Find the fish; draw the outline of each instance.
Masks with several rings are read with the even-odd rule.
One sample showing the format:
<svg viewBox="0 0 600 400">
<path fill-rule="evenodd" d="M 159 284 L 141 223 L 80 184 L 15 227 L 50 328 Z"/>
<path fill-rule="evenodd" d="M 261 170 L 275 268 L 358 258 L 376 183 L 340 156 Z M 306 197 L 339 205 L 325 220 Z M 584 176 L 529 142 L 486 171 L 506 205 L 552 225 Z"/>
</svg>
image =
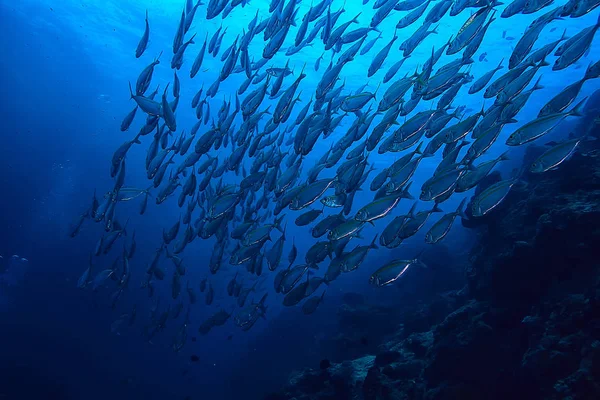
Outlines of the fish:
<svg viewBox="0 0 600 400">
<path fill-rule="evenodd" d="M 483 75 L 470 86 L 468 93 L 470 94 L 474 94 L 484 89 L 497 71 L 503 68 L 502 64 L 504 60 L 503 58 L 499 63 L 497 67 L 489 71 Z"/>
<path fill-rule="evenodd" d="M 561 113 L 570 105 L 571 105 L 579 93 L 584 83 L 588 80 L 598 78 L 600 75 L 600 70 L 594 72 L 592 68 L 594 64 L 590 64 L 587 69 L 583 78 L 570 85 L 567 86 L 544 105 L 539 112 L 538 117 L 542 117 L 548 115 Z"/>
<path fill-rule="evenodd" d="M 457 181 L 455 190 L 460 193 L 465 192 L 471 189 L 476 186 L 484 178 L 489 174 L 489 173 L 499 162 L 509 160 L 508 151 L 502 154 L 497 158 L 493 160 L 482 163 L 476 166 L 472 166 L 472 169 L 468 169 L 461 176 Z M 470 164 L 473 160 L 469 160 Z"/>
<path fill-rule="evenodd" d="M 518 179 L 512 179 L 502 180 L 492 185 L 473 198 L 471 205 L 471 214 L 475 217 L 481 217 L 486 215 L 502 203 L 512 188 L 517 183 Z"/>
<path fill-rule="evenodd" d="M 122 132 L 127 131 L 129 128 L 134 119 L 139 106 L 136 105 L 133 110 L 128 113 L 123 120 L 120 128 Z"/>
<path fill-rule="evenodd" d="M 76 237 L 79 233 L 83 224 L 85 221 L 87 217 L 87 215 L 83 214 L 81 215 L 80 215 L 76 222 L 71 225 L 69 233 L 69 237 L 73 237 L 72 238 Z"/>
<path fill-rule="evenodd" d="M 359 210 L 354 217 L 357 221 L 366 222 L 371 222 L 377 219 L 386 217 L 399 202 L 402 197 L 411 198 L 413 196 L 407 197 L 408 191 L 408 187 L 405 188 L 403 193 L 390 195 L 371 202 Z"/>
<path fill-rule="evenodd" d="M 513 69 L 523 61 L 527 56 L 530 52 L 538 38 L 540 34 L 545 26 L 545 24 L 536 24 L 538 25 L 529 26 L 515 46 L 513 51 L 509 59 L 509 69 Z"/>
<path fill-rule="evenodd" d="M 171 132 L 176 131 L 177 127 L 175 116 L 173 111 L 167 99 L 166 95 L 169 85 L 168 83 L 163 93 L 161 107 L 162 111 L 162 115 L 167 126 Z"/>
<path fill-rule="evenodd" d="M 555 169 L 572 155 L 578 147 L 582 141 L 584 137 L 569 140 L 556 144 L 542 154 L 532 163 L 529 170 L 533 173 L 543 173 Z"/>
<path fill-rule="evenodd" d="M 251 292 L 255 291 L 256 285 L 257 287 L 258 282 L 255 282 L 253 286 L 249 288 L 243 289 L 241 289 L 239 294 L 237 297 L 237 303 L 239 307 L 244 307 L 247 298 Z"/>
<path fill-rule="evenodd" d="M 325 43 L 325 50 L 327 51 L 331 49 L 336 43 L 340 41 L 342 36 L 347 28 L 354 23 L 359 23 L 358 18 L 363 12 L 359 12 L 355 17 L 339 26 L 329 34 Z"/>
<path fill-rule="evenodd" d="M 97 291 L 99 287 L 103 285 L 114 273 L 114 270 L 110 269 L 106 269 L 106 270 L 101 271 L 95 276 L 91 282 L 92 289 L 93 291 Z"/>
<path fill-rule="evenodd" d="M 186 13 L 184 24 L 184 33 L 187 33 L 193 23 L 194 17 L 198 7 L 203 4 L 201 0 L 198 0 L 195 5 L 193 5 L 190 9 L 189 4 L 189 0 L 186 4 L 186 8 L 185 15 Z"/>
<path fill-rule="evenodd" d="M 376 99 L 377 89 L 374 93 L 366 92 L 359 93 L 351 96 L 347 96 L 343 101 L 340 108 L 344 111 L 349 112 L 356 112 L 360 110 L 368 104 L 371 99 Z"/>
<path fill-rule="evenodd" d="M 322 302 L 327 290 L 324 290 L 320 297 L 318 296 L 314 296 L 306 300 L 307 301 L 303 304 L 302 309 L 303 314 L 308 315 L 314 313 L 318 307 Z"/>
<path fill-rule="evenodd" d="M 388 55 L 391 48 L 395 42 L 398 38 L 395 32 L 393 37 L 388 44 L 381 49 L 378 54 L 374 57 L 369 66 L 367 76 L 370 77 L 372 76 L 380 69 Z M 390 3 L 392 2 L 387 2 Z"/>
<path fill-rule="evenodd" d="M 324 261 L 327 256 L 331 257 L 332 251 L 332 243 L 328 241 L 318 241 L 310 247 L 307 251 L 305 255 L 305 262 L 311 266 L 316 265 Z"/>
<path fill-rule="evenodd" d="M 87 269 L 86 269 L 80 277 L 77 282 L 77 288 L 82 289 L 86 287 L 91 281 L 92 267 L 93 267 L 92 262 L 93 255 L 91 254 L 90 253 L 89 261 L 89 265 Z"/>
<path fill-rule="evenodd" d="M 390 67 L 384 76 L 383 81 L 383 83 L 386 83 L 390 81 L 396 74 L 402 66 L 404 63 L 409 57 L 404 57 Z"/>
<path fill-rule="evenodd" d="M 136 82 L 136 96 L 143 96 L 146 91 L 150 85 L 155 67 L 160 64 L 160 59 L 162 51 L 149 65 L 145 67 L 139 75 Z M 153 96 L 149 96 L 149 99 L 152 99 Z"/>
<path fill-rule="evenodd" d="M 332 241 L 340 240 L 356 233 L 364 226 L 365 222 L 354 219 L 348 219 L 348 220 L 329 230 L 327 238 Z"/>
<path fill-rule="evenodd" d="M 410 160 L 395 173 L 388 173 L 389 180 L 387 184 L 384 185 L 385 191 L 388 194 L 392 194 L 401 190 L 404 186 L 412 177 L 416 171 L 418 166 L 423 159 L 425 155 L 420 155 L 413 160 Z"/>
<path fill-rule="evenodd" d="M 289 206 L 290 210 L 300 210 L 312 204 L 335 182 L 337 178 L 331 179 L 324 179 L 318 180 L 308 185 L 301 190 L 292 200 Z"/>
<path fill-rule="evenodd" d="M 120 187 L 116 196 L 116 200 L 121 202 L 134 200 L 144 194 L 150 195 L 150 187 L 146 189 L 141 189 L 130 187 Z"/>
<path fill-rule="evenodd" d="M 323 212 L 323 210 L 309 210 L 304 213 L 296 218 L 295 223 L 298 226 L 305 226 L 311 223 L 319 217 Z"/>
<path fill-rule="evenodd" d="M 311 266 L 307 265 L 298 265 L 289 269 L 283 276 L 280 283 L 279 290 L 282 294 L 287 294 L 291 292 L 296 286 Z M 315 268 L 314 266 L 311 268 Z"/>
<path fill-rule="evenodd" d="M 200 69 L 203 63 L 204 57 L 204 56 L 206 52 L 208 37 L 208 32 L 204 41 L 201 48 L 198 53 L 194 61 L 190 70 L 190 78 L 193 78 L 192 79 L 196 76 Z"/>
<path fill-rule="evenodd" d="M 600 2 L 597 0 L 591 0 L 575 1 L 575 0 L 571 2 L 573 7 L 570 14 L 571 18 L 576 18 L 584 15 L 590 12 L 594 9 L 600 5 Z"/>
<path fill-rule="evenodd" d="M 463 199 L 459 205 L 455 212 L 445 214 L 442 218 L 435 223 L 425 235 L 425 242 L 430 244 L 434 244 L 440 242 L 449 232 L 455 219 L 459 216 L 464 219 L 468 219 L 464 212 L 464 207 L 467 199 Z"/>
<path fill-rule="evenodd" d="M 141 95 L 137 95 L 132 92 L 131 84 L 129 84 L 130 93 L 131 97 L 137 104 L 141 110 L 148 114 L 152 116 L 162 116 L 163 112 L 162 108 L 162 104 L 155 101 L 149 98 L 147 98 Z"/>
<path fill-rule="evenodd" d="M 286 227 L 284 227 L 282 234 L 278 240 L 274 244 L 270 251 L 266 252 L 265 256 L 267 260 L 267 265 L 270 271 L 274 271 L 280 264 L 286 239 L 285 231 L 286 233 Z M 294 262 L 291 260 L 290 264 Z"/>
<path fill-rule="evenodd" d="M 202 0 L 186 0 L 172 38 L 172 81 L 150 93 L 154 72 L 160 72 L 160 55 L 145 65 L 128 91 L 133 104 L 122 109 L 121 132 L 130 132 L 140 111 L 145 117 L 137 135 L 128 133 L 110 159 L 111 186 L 77 213 L 68 234 L 76 237 L 88 219 L 101 223 L 104 230 L 96 237 L 89 261 L 77 283 L 78 288 L 109 288 L 113 310 L 124 296 L 142 249 L 119 221 L 134 211 L 124 203 L 140 199 L 139 212 L 160 223 L 162 233 L 141 285 L 153 299 L 145 339 L 152 340 L 187 309 L 186 319 L 175 326 L 172 348 L 179 353 L 186 344 L 191 314 L 199 289 L 208 308 L 232 300 L 239 310 L 209 312 L 198 328 L 201 336 L 226 323 L 232 316 L 235 328 L 247 332 L 266 316 L 268 292 L 275 291 L 284 307 L 300 306 L 304 314 L 316 313 L 328 289 L 317 291 L 345 274 L 368 267 L 372 286 L 381 287 L 395 283 L 413 267 L 426 267 L 420 254 L 412 259 L 396 259 L 373 268 L 369 265 L 385 255 L 378 247 L 395 248 L 413 238 L 435 245 L 448 237 L 457 217 L 476 219 L 491 213 L 521 181 L 522 172 L 541 173 L 559 168 L 591 135 L 583 132 L 551 146 L 515 176 L 486 187 L 478 187 L 509 154 L 500 147 L 524 145 L 550 132 L 566 119 L 582 116 L 586 99 L 580 95 L 600 74 L 600 62 L 591 63 L 583 74 L 567 74 L 556 89 L 544 89 L 539 79 L 553 83 L 558 75 L 545 68 L 552 56 L 553 70 L 584 68 L 581 59 L 593 55 L 591 46 L 600 21 L 591 26 L 571 27 L 575 34 L 541 42 L 542 32 L 555 31 L 554 21 L 587 14 L 598 6 L 597 0 L 570 1 L 550 8 L 551 0 L 515 0 L 501 8 L 498 0 L 362 0 L 363 9 L 343 18 L 345 4 L 336 9 L 331 0 L 317 0 L 308 5 L 296 0 L 270 0 L 268 8 L 246 12 L 247 0 L 209 0 L 202 23 L 195 17 Z M 193 275 L 192 260 L 185 256 L 199 239 L 211 240 L 204 266 L 214 278 Z M 187 51 L 205 22 L 219 17 L 225 21 L 206 35 L 197 54 Z M 108 269 L 98 268 L 92 260 L 110 252 L 122 235 L 123 250 Z M 182 209 L 178 217 L 147 209 L 149 196 L 159 205 L 171 200 Z M 400 211 L 404 200 L 416 198 L 412 182 L 420 182 L 419 200 L 433 202 L 417 213 L 418 201 L 412 201 L 409 212 Z M 147 53 L 150 34 L 147 9 L 146 28 L 136 50 L 136 59 Z M 140 149 L 147 151 L 142 160 L 149 186 L 139 182 L 135 167 Z M 464 16 L 454 35 L 449 33 L 446 14 Z M 513 20 L 496 19 L 498 8 L 502 19 L 522 13 L 523 30 L 505 25 Z M 444 37 L 441 44 L 419 51 L 427 37 L 438 33 Z M 177 72 L 190 58 L 190 79 L 201 79 L 199 88 Z M 135 312 L 120 315 L 111 327 L 118 333 Z M 520 112 L 526 105 L 537 108 L 537 119 Z M 494 104 L 474 106 L 480 93 Z M 175 300 L 172 307 L 158 302 L 165 294 Z M 269 271 L 275 271 L 272 287 L 264 288 Z M 367 65 L 359 59 L 378 46 Z M 538 107 L 531 95 L 535 92 L 546 99 Z M 227 31 L 236 17 L 238 32 Z M 428 227 L 424 228 L 434 213 L 442 213 Z M 365 22 L 365 6 L 374 9 Z M 377 84 L 366 80 L 380 73 Z M 191 102 L 178 107 L 189 93 Z M 164 253 L 174 268 L 162 262 Z M 488 59 L 497 67 L 484 66 Z M 196 120 L 186 119 L 190 110 Z M 287 232 L 288 221 L 295 225 Z M 540 10 L 540 16 L 527 16 Z"/>
<path fill-rule="evenodd" d="M 379 32 L 379 36 L 374 39 L 373 39 L 363 46 L 360 51 L 360 55 L 364 55 L 370 51 L 378 40 L 382 37 L 382 32 Z"/>
<path fill-rule="evenodd" d="M 115 177 L 118 171 L 124 160 L 127 153 L 133 144 L 141 144 L 141 141 L 139 139 L 139 134 L 133 140 L 123 143 L 113 154 L 111 162 L 111 177 Z"/>
<path fill-rule="evenodd" d="M 568 45 L 555 61 L 552 67 L 552 71 L 561 70 L 573 64 L 583 56 L 590 46 L 596 32 L 600 26 L 600 15 L 595 25 L 587 29 L 576 42 L 570 43 L 567 40 Z"/>
<path fill-rule="evenodd" d="M 252 328 L 259 318 L 265 318 L 266 308 L 264 304 L 266 300 L 268 293 L 266 293 L 257 304 L 252 304 L 241 310 L 234 318 L 236 326 L 240 327 L 243 331 L 247 331 Z"/>
<path fill-rule="evenodd" d="M 438 198 L 445 195 L 449 192 L 454 191 L 456 185 L 461 176 L 465 173 L 466 169 L 462 168 L 455 168 L 435 175 L 429 179 L 422 185 L 420 199 L 426 201 L 436 200 Z"/>
<path fill-rule="evenodd" d="M 414 266 L 424 268 L 428 268 L 418 257 L 411 260 L 394 260 L 381 267 L 372 274 L 369 279 L 369 283 L 377 287 L 383 287 L 392 284 L 405 275 L 409 268 Z"/>
<path fill-rule="evenodd" d="M 587 98 L 584 98 L 570 110 L 565 112 L 547 115 L 537 118 L 527 123 L 512 133 L 505 143 L 510 146 L 519 146 L 537 139 L 552 130 L 561 122 L 565 119 L 571 116 L 578 117 L 582 117 L 582 108 Z"/>
<path fill-rule="evenodd" d="M 175 52 L 173 57 L 171 61 L 171 68 L 174 69 L 180 69 L 183 63 L 183 59 L 184 53 L 188 46 L 195 43 L 194 39 L 196 35 L 195 33 L 189 40 L 179 46 L 178 50 Z"/>
<path fill-rule="evenodd" d="M 514 0 L 508 4 L 503 11 L 501 15 L 502 18 L 508 18 L 520 13 L 525 9 L 525 6 L 527 2 L 527 0 Z M 505 35 L 506 31 L 504 31 L 503 36 L 504 39 Z"/>
<path fill-rule="evenodd" d="M 427 0 L 422 4 L 414 9 L 409 13 L 402 17 L 396 26 L 396 29 L 401 29 L 406 27 L 412 24 L 418 20 L 422 16 L 432 0 Z"/>
<path fill-rule="evenodd" d="M 387 0 L 381 7 L 377 8 L 377 10 L 373 16 L 370 23 L 370 27 L 374 28 L 378 26 L 391 12 L 399 1 L 393 0 Z"/>
<path fill-rule="evenodd" d="M 368 246 L 357 246 L 351 251 L 344 256 L 342 258 L 340 266 L 341 271 L 346 273 L 351 272 L 355 270 L 362 264 L 366 257 L 369 251 L 373 249 L 375 250 L 379 248 L 375 243 L 377 239 L 377 234 Z"/>
<path fill-rule="evenodd" d="M 136 58 L 140 58 L 143 54 L 147 47 L 149 39 L 149 34 L 150 32 L 148 20 L 148 10 L 146 10 L 145 23 L 145 30 L 137 46 L 135 54 Z"/>
</svg>

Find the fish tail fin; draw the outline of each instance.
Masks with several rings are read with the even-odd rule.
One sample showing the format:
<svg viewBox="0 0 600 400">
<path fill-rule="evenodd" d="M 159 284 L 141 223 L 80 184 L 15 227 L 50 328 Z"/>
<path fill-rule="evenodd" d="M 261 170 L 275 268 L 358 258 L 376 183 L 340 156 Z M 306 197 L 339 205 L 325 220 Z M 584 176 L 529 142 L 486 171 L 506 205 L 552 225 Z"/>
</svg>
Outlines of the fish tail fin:
<svg viewBox="0 0 600 400">
<path fill-rule="evenodd" d="M 128 235 L 127 232 L 126 228 L 127 228 L 128 223 L 130 219 L 131 218 L 127 218 L 126 222 L 122 229 L 123 230 L 123 234 L 126 236 Z"/>
<path fill-rule="evenodd" d="M 419 266 L 423 268 L 428 268 L 428 265 L 426 264 L 422 261 L 422 257 L 424 253 L 426 250 L 426 248 L 422 249 L 413 261 L 414 264 Z"/>
<path fill-rule="evenodd" d="M 412 184 L 412 180 L 411 182 L 409 182 L 401 192 L 401 197 L 404 198 L 411 200 L 413 200 L 415 199 L 413 195 L 410 194 L 409 190 Z"/>
<path fill-rule="evenodd" d="M 359 12 L 353 19 L 352 22 L 356 23 L 360 22 L 358 20 L 358 18 L 362 13 L 363 12 Z"/>
<path fill-rule="evenodd" d="M 381 84 L 381 80 L 378 84 L 378 85 L 373 95 L 373 99 L 377 100 L 376 96 Z"/>
<path fill-rule="evenodd" d="M 436 203 L 433 207 L 431 211 L 434 212 L 442 212 L 444 211 L 440 208 L 439 207 L 438 203 Z"/>
<path fill-rule="evenodd" d="M 481 112 L 480 110 L 480 115 L 485 115 L 485 100 L 482 105 Z"/>
<path fill-rule="evenodd" d="M 130 99 L 133 99 L 135 96 L 132 89 L 131 82 L 128 82 L 129 86 L 130 95 Z"/>
<path fill-rule="evenodd" d="M 503 57 L 496 68 L 498 70 L 503 68 L 502 63 L 503 65 L 504 59 Z"/>
<path fill-rule="evenodd" d="M 583 80 L 586 80 L 598 78 L 600 75 L 600 67 L 596 72 L 595 74 L 591 67 L 594 65 L 591 61 L 586 70 Z"/>
<path fill-rule="evenodd" d="M 264 304 L 268 295 L 268 293 L 265 293 L 259 302 L 259 306 L 265 311 L 266 311 L 266 307 L 264 307 Z"/>
<path fill-rule="evenodd" d="M 376 244 L 376 239 L 378 238 L 378 234 L 376 234 L 373 239 L 370 245 L 369 244 L 369 248 L 373 249 L 377 249 L 379 248 Z"/>
<path fill-rule="evenodd" d="M 499 161 L 506 161 L 510 159 L 508 155 L 509 150 L 508 152 L 508 150 L 506 151 L 499 156 Z"/>
<path fill-rule="evenodd" d="M 412 206 L 408 213 L 408 215 L 410 218 L 414 218 L 415 217 L 415 213 L 414 212 L 418 203 L 419 202 L 415 201 Z"/>
<path fill-rule="evenodd" d="M 284 232 L 281 227 L 281 224 L 283 220 L 284 219 L 286 214 L 282 214 L 279 218 L 276 218 L 274 223 L 276 230 L 277 228 L 280 232 L 284 233 Z"/>
<path fill-rule="evenodd" d="M 422 144 L 423 146 L 423 141 L 419 142 L 419 143 L 417 147 L 414 151 L 415 155 L 416 154 L 422 155 L 423 154 L 421 150 Z"/>
<path fill-rule="evenodd" d="M 562 34 L 560 40 L 559 38 L 559 42 L 568 39 L 568 37 L 566 35 L 566 30 L 567 32 L 566 28 L 565 28 Z"/>
<path fill-rule="evenodd" d="M 575 116 L 579 117 L 583 116 L 583 106 L 586 101 L 588 97 L 586 97 L 583 99 L 573 107 L 573 109 L 567 113 L 567 114 L 571 116 Z"/>
<path fill-rule="evenodd" d="M 545 87 L 542 85 L 540 85 L 540 81 L 543 75 L 540 75 L 537 80 L 532 89 L 532 91 L 543 89 Z"/>
</svg>

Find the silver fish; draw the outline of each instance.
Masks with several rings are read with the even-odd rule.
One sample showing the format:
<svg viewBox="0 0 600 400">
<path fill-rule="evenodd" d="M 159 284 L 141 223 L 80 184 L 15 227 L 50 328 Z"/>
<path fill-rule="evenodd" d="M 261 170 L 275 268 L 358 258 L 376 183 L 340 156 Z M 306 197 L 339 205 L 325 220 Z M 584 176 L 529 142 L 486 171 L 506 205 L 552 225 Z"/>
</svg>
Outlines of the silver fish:
<svg viewBox="0 0 600 400">
<path fill-rule="evenodd" d="M 380 268 L 370 276 L 369 283 L 375 286 L 380 287 L 392 284 L 404 275 L 412 266 L 427 267 L 424 263 L 417 258 L 410 260 L 394 260 Z"/>
</svg>

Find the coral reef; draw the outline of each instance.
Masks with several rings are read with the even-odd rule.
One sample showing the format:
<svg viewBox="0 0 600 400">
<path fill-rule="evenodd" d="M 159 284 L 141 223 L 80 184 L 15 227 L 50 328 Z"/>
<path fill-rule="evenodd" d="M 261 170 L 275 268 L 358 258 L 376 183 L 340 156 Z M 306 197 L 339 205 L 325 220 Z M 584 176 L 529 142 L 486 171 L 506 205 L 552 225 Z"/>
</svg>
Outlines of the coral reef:
<svg viewBox="0 0 600 400">
<path fill-rule="evenodd" d="M 527 398 L 532 399 L 598 399 L 600 394 L 600 161 L 599 141 L 584 143 L 579 151 L 556 170 L 537 175 L 523 174 L 524 185 L 517 186 L 494 212 L 483 218 L 464 222 L 478 237 L 466 269 L 466 284 L 464 288 L 440 293 L 403 311 L 400 323 L 389 322 L 375 354 L 335 363 L 323 370 L 308 369 L 294 374 L 285 388 L 272 399 L 301 400 L 390 400 L 405 399 L 448 400 Z M 363 322 L 369 311 L 363 303 L 344 309 L 340 317 L 343 325 L 353 321 Z M 532 145 L 525 156 L 525 164 L 541 151 Z M 378 310 L 369 317 L 379 321 L 384 310 Z M 487 186 L 500 177 L 489 176 Z M 393 326 L 395 332 L 387 334 Z"/>
</svg>

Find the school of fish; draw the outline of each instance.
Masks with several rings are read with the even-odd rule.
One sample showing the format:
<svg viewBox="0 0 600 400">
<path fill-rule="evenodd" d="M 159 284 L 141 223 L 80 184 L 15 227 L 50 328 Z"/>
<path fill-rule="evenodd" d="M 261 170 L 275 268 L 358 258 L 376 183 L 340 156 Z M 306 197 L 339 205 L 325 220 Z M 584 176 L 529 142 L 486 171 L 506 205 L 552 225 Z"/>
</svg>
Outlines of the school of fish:
<svg viewBox="0 0 600 400">
<path fill-rule="evenodd" d="M 133 108 L 123 119 L 120 131 L 129 132 L 135 121 L 142 121 L 140 131 L 115 150 L 109 168 L 115 184 L 104 197 L 93 196 L 92 204 L 73 226 L 70 235 L 74 238 L 87 220 L 105 226 L 77 286 L 95 291 L 108 286 L 114 309 L 130 286 L 132 257 L 136 256 L 135 230 L 128 236 L 129 217 L 116 219 L 122 202 L 140 201 L 139 215 L 145 213 L 149 202 L 178 204 L 183 216 L 156 234 L 157 250 L 141 261 L 147 265 L 141 286 L 153 298 L 157 284 L 169 285 L 174 305 L 160 306 L 160 298 L 151 304 L 151 323 L 143 329 L 148 341 L 165 329 L 169 321 L 181 317 L 172 347 L 179 352 L 187 342 L 191 308 L 198 303 L 213 304 L 215 292 L 211 279 L 226 263 L 236 272 L 225 288 L 237 307 L 232 310 L 217 309 L 197 329 L 203 335 L 231 319 L 244 332 L 266 316 L 269 289 L 258 284 L 271 275 L 276 300 L 289 308 L 300 304 L 303 314 L 313 314 L 322 302 L 327 289 L 340 275 L 358 269 L 373 249 L 395 248 L 417 233 L 435 213 L 442 215 L 425 234 L 425 243 L 436 244 L 447 236 L 457 218 L 478 218 L 495 210 L 519 180 L 519 175 L 495 183 L 470 200 L 470 217 L 465 216 L 465 197 L 456 208 L 442 212 L 442 204 L 455 194 L 471 191 L 501 162 L 508 159 L 508 149 L 538 140 L 566 119 L 580 117 L 586 99 L 577 98 L 583 84 L 600 77 L 600 62 L 591 63 L 578 81 L 567 85 L 541 108 L 537 117 L 516 129 L 511 127 L 533 92 L 542 89 L 542 74 L 571 67 L 588 53 L 600 21 L 540 47 L 535 42 L 548 25 L 590 13 L 600 4 L 600 0 L 572 0 L 553 8 L 553 0 L 515 0 L 505 5 L 496 0 L 362 0 L 363 6 L 375 9 L 371 22 L 360 26 L 359 15 L 346 17 L 344 7 L 332 8 L 332 0 L 312 1 L 305 15 L 299 14 L 301 0 L 271 0 L 260 21 L 258 12 L 247 26 L 239 27 L 235 40 L 222 46 L 227 28 L 201 34 L 189 32 L 195 20 L 225 18 L 237 7 L 245 7 L 249 0 L 211 0 L 206 4 L 186 0 L 177 24 L 171 50 L 157 49 L 155 58 L 128 87 Z M 469 74 L 476 53 L 480 63 L 488 55 L 479 48 L 490 25 L 497 20 L 537 13 L 506 59 L 479 77 Z M 403 63 L 429 35 L 438 33 L 439 20 L 470 13 L 465 23 L 413 71 L 403 71 Z M 535 174 L 559 167 L 586 137 L 584 133 L 561 143 L 555 143 L 528 168 Z M 194 283 L 186 279 L 185 249 L 202 240 L 211 240 L 213 251 L 207 258 L 206 278 Z M 412 259 L 394 260 L 373 269 L 369 282 L 378 287 L 392 284 L 412 268 L 425 267 L 419 255 Z M 147 148 L 145 167 L 149 187 L 141 189 L 126 185 L 126 158 L 133 145 Z M 178 75 L 189 72 L 190 78 L 202 81 L 190 105 L 197 122 L 183 129 L 176 115 L 190 112 L 188 104 L 179 104 L 181 85 Z M 363 74 L 373 82 L 350 92 L 341 77 L 344 67 L 359 57 L 370 64 Z M 326 52 L 315 60 L 302 60 L 302 70 L 289 69 L 290 56 L 320 41 Z M 286 228 L 290 223 L 308 230 L 313 243 L 300 260 L 295 239 L 286 238 Z M 492 104 L 469 114 L 465 107 L 452 105 L 461 89 L 471 96 L 481 93 Z M 443 156 L 421 188 L 412 187 L 412 179 L 419 165 L 435 155 Z M 151 90 L 154 69 L 163 67 L 168 52 L 174 79 L 162 89 Z M 375 54 L 371 51 L 381 36 L 380 23 L 394 19 L 397 23 L 392 39 Z M 149 48 L 151 33 L 148 11 L 145 17 L 145 27 L 134 56 L 139 59 Z M 96 266 L 98 257 L 109 254 L 119 241 L 124 243 L 113 264 L 104 269 Z M 236 93 L 219 91 L 220 84 L 238 73 L 245 78 Z M 112 329 L 136 323 L 137 308 L 116 319 Z M 384 153 L 396 153 L 395 161 L 378 170 L 371 161 Z M 205 57 L 220 59 L 220 72 L 201 70 Z M 507 149 L 497 159 L 480 162 L 482 156 L 493 146 Z M 376 227 L 378 234 L 359 245 L 362 229 L 368 224 Z M 373 200 L 359 209 L 352 204 L 358 191 Z M 401 51 L 404 57 L 384 70 L 389 53 Z M 413 201 L 409 213 L 400 216 L 395 210 L 399 203 Z M 271 60 L 278 52 L 288 55 L 286 64 L 273 66 Z M 403 28 L 419 26 L 414 32 L 398 44 Z M 316 148 L 327 149 L 315 163 L 309 156 Z M 496 143 L 503 128 L 511 132 L 505 143 Z M 250 43 L 260 43 L 262 54 L 249 52 Z M 305 84 L 306 74 L 315 75 L 316 87 Z M 332 56 L 328 66 L 321 65 L 326 53 Z"/>
</svg>

